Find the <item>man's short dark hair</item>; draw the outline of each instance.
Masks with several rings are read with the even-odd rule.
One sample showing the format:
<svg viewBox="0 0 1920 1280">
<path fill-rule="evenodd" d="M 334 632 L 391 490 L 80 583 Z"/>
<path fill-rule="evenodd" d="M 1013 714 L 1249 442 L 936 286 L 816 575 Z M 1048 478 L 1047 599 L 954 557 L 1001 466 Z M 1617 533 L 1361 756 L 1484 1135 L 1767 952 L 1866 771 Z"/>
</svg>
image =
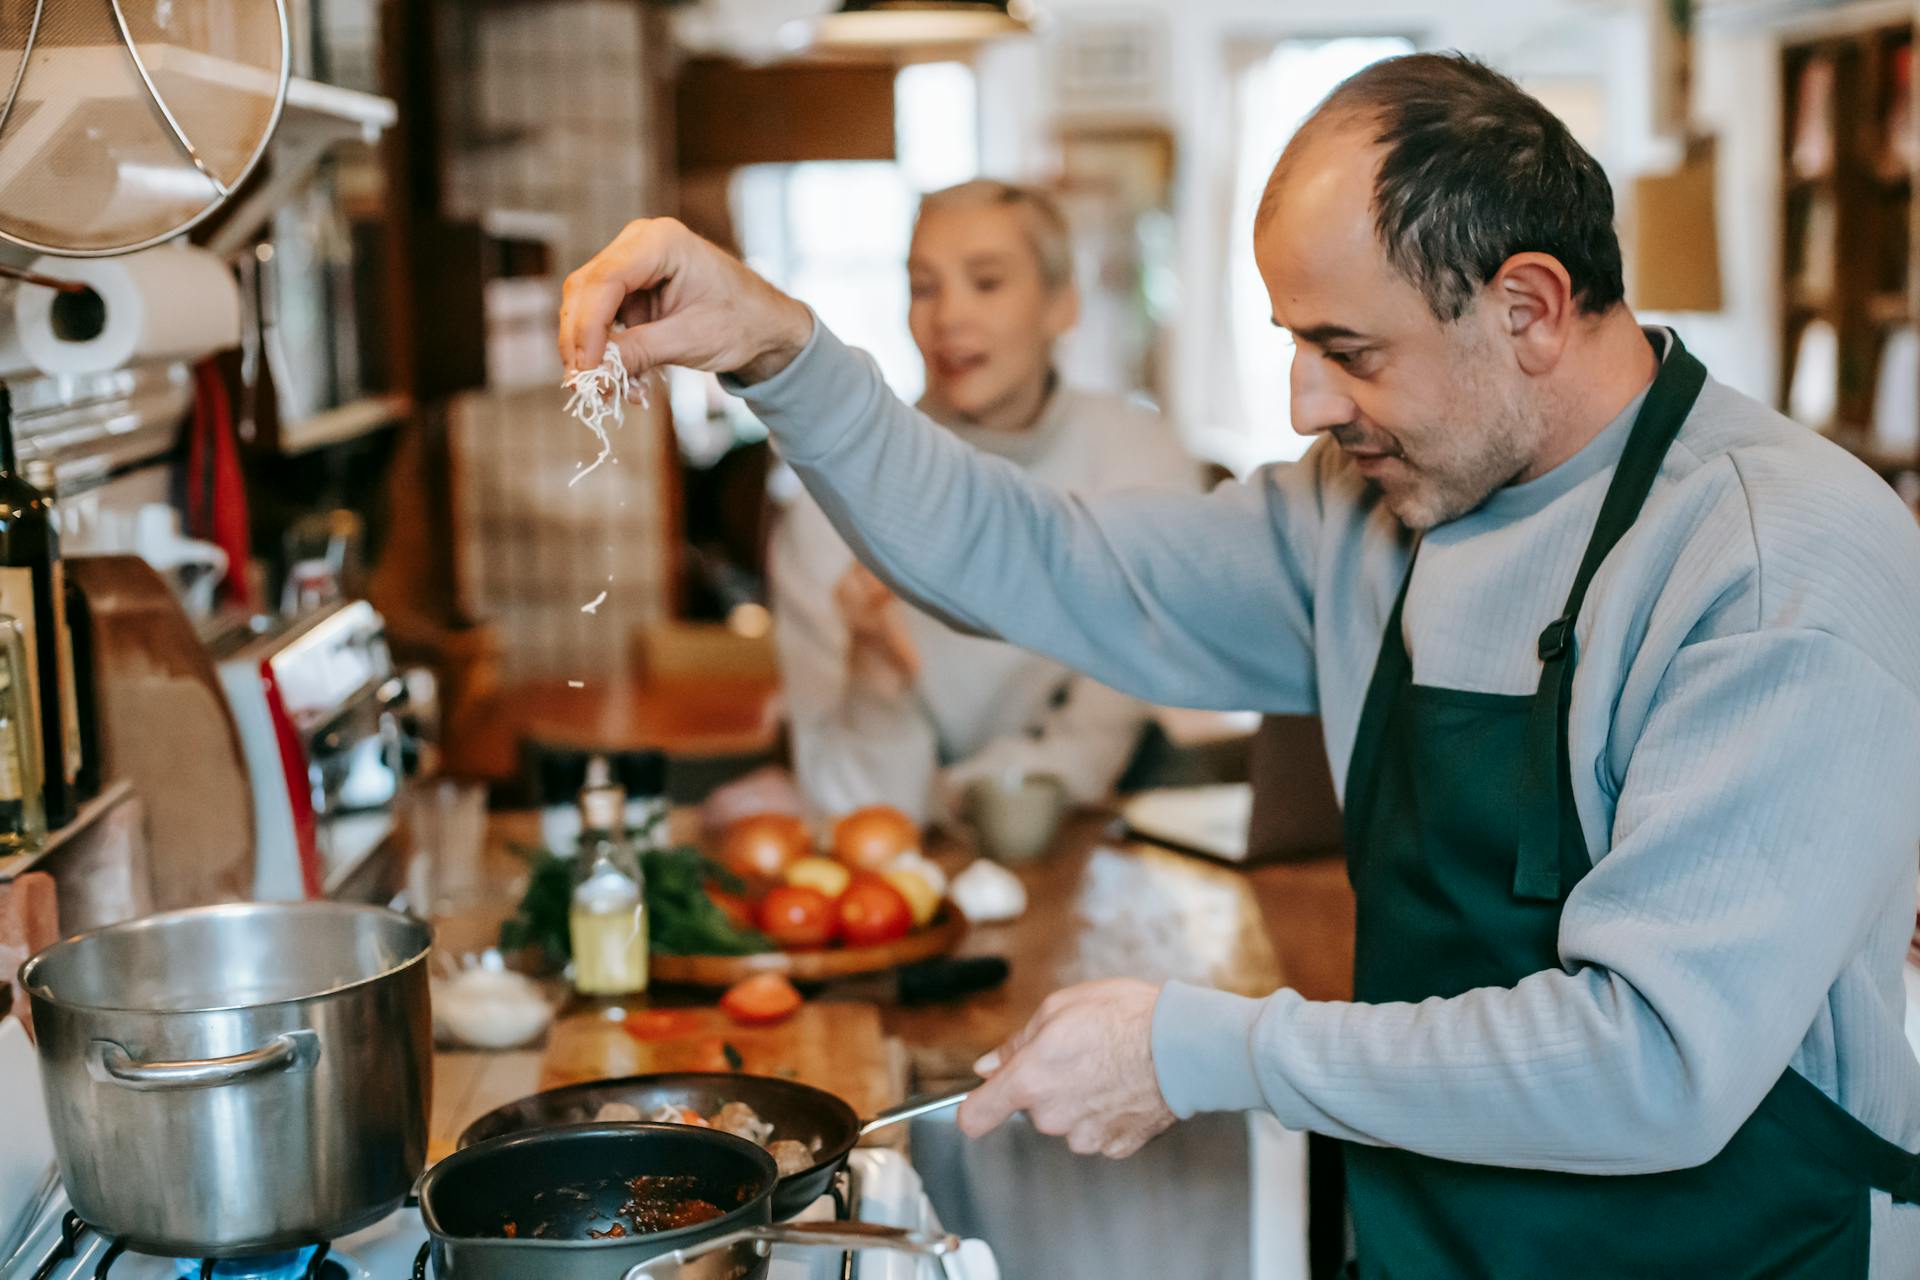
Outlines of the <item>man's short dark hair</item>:
<svg viewBox="0 0 1920 1280">
<path fill-rule="evenodd" d="M 1261 204 L 1260 222 L 1273 211 L 1294 147 L 1322 128 L 1361 121 L 1376 129 L 1375 142 L 1383 148 L 1372 199 L 1378 235 L 1392 265 L 1422 292 L 1434 314 L 1444 322 L 1459 318 L 1508 257 L 1530 251 L 1551 255 L 1566 268 L 1582 312 L 1600 314 L 1624 300 L 1624 284 L 1611 187 L 1600 166 L 1553 113 L 1504 75 L 1461 53 L 1405 55 L 1374 63 L 1340 84 L 1316 110 L 1278 163 Z"/>
</svg>

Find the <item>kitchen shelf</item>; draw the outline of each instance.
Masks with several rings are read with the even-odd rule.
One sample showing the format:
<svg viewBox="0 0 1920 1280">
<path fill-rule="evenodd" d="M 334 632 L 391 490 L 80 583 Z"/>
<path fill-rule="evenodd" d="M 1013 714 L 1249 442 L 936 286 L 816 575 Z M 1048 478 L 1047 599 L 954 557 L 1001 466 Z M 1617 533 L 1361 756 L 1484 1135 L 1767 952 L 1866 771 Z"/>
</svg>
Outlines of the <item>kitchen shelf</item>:
<svg viewBox="0 0 1920 1280">
<path fill-rule="evenodd" d="M 96 796 L 84 804 L 71 822 L 49 834 L 45 844 L 39 849 L 0 858 L 0 883 L 9 882 L 30 871 L 40 869 L 92 828 L 98 822 L 133 795 L 131 782 L 120 780 L 107 786 Z"/>
<path fill-rule="evenodd" d="M 318 414 L 298 422 L 280 425 L 274 445 L 276 452 L 291 456 L 358 439 L 401 422 L 412 412 L 412 398 L 398 393 L 366 397 Z"/>
<path fill-rule="evenodd" d="M 398 120 L 397 104 L 389 98 L 293 76 L 289 81 L 284 109 L 262 168 L 219 216 L 218 225 L 205 242 L 207 249 L 228 256 L 246 247 L 267 219 L 299 190 L 329 149 L 347 142 L 373 143 Z"/>
<path fill-rule="evenodd" d="M 1874 323 L 1882 325 L 1892 325 L 1908 323 L 1913 319 L 1913 307 L 1905 292 L 1886 292 L 1872 295 L 1867 300 L 1867 314 Z"/>
</svg>

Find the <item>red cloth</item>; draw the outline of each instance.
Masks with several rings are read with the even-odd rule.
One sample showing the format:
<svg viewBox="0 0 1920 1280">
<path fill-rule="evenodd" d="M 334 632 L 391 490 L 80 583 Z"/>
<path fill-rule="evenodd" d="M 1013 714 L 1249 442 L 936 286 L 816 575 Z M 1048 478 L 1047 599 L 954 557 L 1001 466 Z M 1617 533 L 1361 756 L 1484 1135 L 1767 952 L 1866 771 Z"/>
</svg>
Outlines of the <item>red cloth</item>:
<svg viewBox="0 0 1920 1280">
<path fill-rule="evenodd" d="M 228 556 L 229 570 L 220 588 L 221 598 L 246 609 L 254 606 L 247 571 L 250 555 L 250 524 L 244 478 L 240 469 L 229 391 L 214 359 L 200 361 L 195 368 L 196 394 L 190 431 L 187 470 L 187 522 L 189 535 L 218 545 Z"/>
</svg>

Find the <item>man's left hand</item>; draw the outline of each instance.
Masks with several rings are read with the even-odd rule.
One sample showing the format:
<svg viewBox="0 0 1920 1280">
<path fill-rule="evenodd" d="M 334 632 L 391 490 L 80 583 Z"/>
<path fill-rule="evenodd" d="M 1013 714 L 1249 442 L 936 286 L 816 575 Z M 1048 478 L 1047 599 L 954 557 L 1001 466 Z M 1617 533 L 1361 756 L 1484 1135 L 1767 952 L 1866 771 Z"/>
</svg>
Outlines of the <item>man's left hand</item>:
<svg viewBox="0 0 1920 1280">
<path fill-rule="evenodd" d="M 1132 979 L 1089 982 L 1054 993 L 1019 1034 L 976 1064 L 976 1070 L 988 1080 L 959 1107 L 958 1125 L 969 1137 L 983 1136 L 1022 1110 L 1041 1133 L 1066 1137 L 1072 1152 L 1120 1158 L 1131 1156 L 1176 1120 L 1160 1093 L 1151 1055 L 1151 1026 L 1160 987 Z"/>
</svg>

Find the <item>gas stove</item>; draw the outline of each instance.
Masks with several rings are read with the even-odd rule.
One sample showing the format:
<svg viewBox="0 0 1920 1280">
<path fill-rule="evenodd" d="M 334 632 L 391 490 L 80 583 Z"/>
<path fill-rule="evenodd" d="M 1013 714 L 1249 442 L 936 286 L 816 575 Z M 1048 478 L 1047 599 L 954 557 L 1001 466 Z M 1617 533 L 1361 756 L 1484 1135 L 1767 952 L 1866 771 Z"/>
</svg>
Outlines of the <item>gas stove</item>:
<svg viewBox="0 0 1920 1280">
<path fill-rule="evenodd" d="M 219 1262 L 166 1258 L 118 1250 L 110 1241 L 79 1225 L 69 1213 L 65 1195 L 55 1187 L 36 1206 L 28 1236 L 10 1258 L 0 1259 L 1 1280 L 409 1280 L 426 1233 L 416 1208 L 403 1208 L 374 1226 L 318 1250 L 312 1248 L 267 1257 Z M 775 1246 L 770 1280 L 999 1280 L 991 1252 L 979 1241 L 969 1241 L 960 1254 L 944 1263 L 875 1250 L 850 1256 L 834 1251 Z M 841 1196 L 855 1218 L 887 1225 L 931 1230 L 939 1227 L 918 1175 L 907 1160 L 894 1151 L 864 1150 L 853 1153 Z M 800 1221 L 843 1216 L 834 1196 L 825 1196 L 798 1217 Z M 6 1212 L 0 1212 L 0 1240 L 9 1224 Z M 71 1251 L 62 1249 L 63 1237 L 71 1240 Z M 607 1280 L 621 1280 L 617 1270 Z"/>
<path fill-rule="evenodd" d="M 327 1245 L 269 1257 L 219 1262 L 153 1256 L 123 1250 L 79 1222 L 53 1172 L 51 1135 L 46 1122 L 36 1058 L 17 1020 L 0 1016 L 0 1154 L 0 1280 L 411 1280 L 415 1260 L 427 1238 L 418 1210 L 404 1207 L 376 1225 Z M 797 1216 L 802 1220 L 849 1218 L 908 1229 L 937 1230 L 940 1226 L 915 1168 L 897 1152 L 859 1149 L 835 1189 Z M 935 1262 L 878 1250 L 855 1254 L 775 1246 L 770 1280 L 999 1280 L 992 1254 L 980 1241 L 968 1241 L 961 1253 Z M 617 1269 L 606 1280 L 622 1280 Z"/>
</svg>

